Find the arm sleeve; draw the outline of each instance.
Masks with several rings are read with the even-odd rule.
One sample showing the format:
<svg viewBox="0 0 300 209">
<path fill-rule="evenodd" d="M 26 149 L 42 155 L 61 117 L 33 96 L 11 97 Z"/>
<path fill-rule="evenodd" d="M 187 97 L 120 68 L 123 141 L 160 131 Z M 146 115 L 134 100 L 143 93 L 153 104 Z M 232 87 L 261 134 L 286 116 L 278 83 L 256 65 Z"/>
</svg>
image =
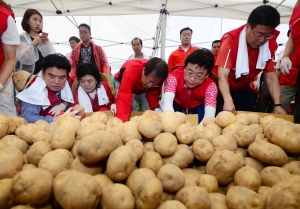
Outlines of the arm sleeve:
<svg viewBox="0 0 300 209">
<path fill-rule="evenodd" d="M 20 43 L 17 48 L 17 53 L 16 58 L 21 64 L 26 65 L 31 65 L 35 64 L 35 63 L 39 58 L 40 57 L 36 56 L 35 50 L 33 45 L 31 45 L 31 41 L 29 45 L 26 42 L 25 38 L 22 36 L 20 36 Z"/>
<path fill-rule="evenodd" d="M 169 92 L 165 92 L 163 96 L 163 105 L 162 110 L 165 111 L 169 110 L 174 112 L 173 103 L 175 97 L 175 93 Z"/>
<path fill-rule="evenodd" d="M 174 111 L 173 107 L 173 103 L 175 96 L 177 84 L 177 81 L 175 77 L 171 74 L 170 73 L 165 82 L 164 92 L 162 104 L 163 105 L 162 110 L 164 111 L 169 110 Z"/>
<path fill-rule="evenodd" d="M 30 104 L 25 102 L 22 102 L 22 117 L 24 117 L 27 121 L 29 123 L 34 123 L 39 120 L 44 120 L 49 123 L 53 122 L 53 117 L 51 116 L 40 116 L 41 106 L 37 105 Z"/>
<path fill-rule="evenodd" d="M 56 53 L 55 49 L 50 41 L 50 39 L 48 42 L 44 44 L 44 43 L 39 44 L 37 47 L 41 53 L 43 57 L 47 56 L 47 55 Z"/>
<path fill-rule="evenodd" d="M 17 27 L 12 17 L 10 15 L 7 20 L 7 24 L 8 26 L 6 30 L 2 35 L 1 38 L 2 43 L 9 45 L 16 45 L 20 44 L 20 40 L 18 32 Z"/>
<path fill-rule="evenodd" d="M 231 50 L 232 40 L 232 36 L 228 36 L 224 41 L 221 46 L 219 51 L 215 65 L 216 65 L 223 68 L 231 69 L 233 65 L 233 63 L 231 55 L 232 55 Z"/>
<path fill-rule="evenodd" d="M 216 102 L 217 104 L 216 98 L 218 93 L 218 89 L 215 83 L 216 82 L 212 82 L 207 88 L 205 95 L 205 99 L 204 100 L 205 106 L 209 106 L 216 107 Z"/>
<path fill-rule="evenodd" d="M 169 75 L 172 71 L 172 66 L 173 68 L 175 64 L 174 63 L 174 58 L 172 53 L 169 57 L 168 62 Z"/>
<path fill-rule="evenodd" d="M 101 61 L 101 67 L 100 71 L 103 73 L 105 73 L 109 74 L 110 72 L 110 68 L 107 57 L 103 49 L 101 47 L 100 51 L 101 49 L 101 56 L 102 54 Z"/>
<path fill-rule="evenodd" d="M 204 116 L 202 120 L 199 124 L 199 125 L 203 125 L 203 120 L 206 118 L 212 117 L 213 118 L 215 117 L 216 109 L 215 107 L 209 106 L 205 106 L 204 111 Z"/>
<path fill-rule="evenodd" d="M 149 89 L 146 94 L 147 100 L 149 104 L 150 109 L 153 110 L 157 107 L 159 107 L 160 106 L 158 100 L 159 95 L 160 97 L 161 89 L 163 87 L 161 87 L 157 88 Z"/>
<path fill-rule="evenodd" d="M 71 70 L 69 75 L 70 75 L 72 81 L 74 81 L 76 77 L 76 51 L 77 47 L 73 49 L 69 57 L 69 61 L 71 66 Z"/>
<path fill-rule="evenodd" d="M 268 73 L 269 72 L 274 72 L 275 70 L 275 64 L 273 60 L 271 59 L 267 61 L 266 68 L 265 66 L 264 72 Z"/>
</svg>

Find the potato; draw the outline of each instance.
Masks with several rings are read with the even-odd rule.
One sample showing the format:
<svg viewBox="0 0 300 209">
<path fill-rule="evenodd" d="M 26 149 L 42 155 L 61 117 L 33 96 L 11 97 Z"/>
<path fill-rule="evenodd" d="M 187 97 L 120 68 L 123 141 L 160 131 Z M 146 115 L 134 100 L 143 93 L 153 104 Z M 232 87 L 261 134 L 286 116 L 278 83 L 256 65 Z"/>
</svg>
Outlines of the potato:
<svg viewBox="0 0 300 209">
<path fill-rule="evenodd" d="M 58 175 L 61 172 L 69 169 L 73 160 L 73 158 L 72 154 L 68 150 L 62 149 L 56 149 L 45 154 L 41 159 L 38 165 L 38 168 L 42 168 L 50 172 L 54 177 Z"/>
<path fill-rule="evenodd" d="M 32 169 L 33 168 L 37 168 L 37 166 L 33 164 L 23 164 L 22 169 L 23 170 Z"/>
<path fill-rule="evenodd" d="M 291 175 L 290 177 L 280 182 L 272 187 L 267 197 L 266 204 L 266 209 L 267 209 L 287 208 L 292 209 L 298 209 L 300 204 L 300 195 L 299 197 L 300 191 L 300 176 L 296 175 Z"/>
<path fill-rule="evenodd" d="M 132 172 L 127 179 L 126 184 L 129 189 L 130 189 L 134 196 L 135 195 L 137 194 L 140 187 L 144 184 L 146 180 L 153 178 L 157 178 L 156 177 L 155 173 L 151 170 L 147 168 L 139 168 L 141 169 L 137 169 Z"/>
<path fill-rule="evenodd" d="M 12 179 L 10 178 L 7 178 L 0 180 L 0 186 L 1 190 L 0 195 L 0 208 L 5 209 L 9 209 L 13 206 L 14 202 L 13 201 L 13 197 L 11 193 L 12 183 Z"/>
<path fill-rule="evenodd" d="M 109 131 L 99 130 L 101 131 L 97 131 L 93 132 L 89 135 L 80 140 L 77 146 L 77 151 L 79 159 L 84 163 L 89 164 L 93 164 L 98 162 L 108 157 L 109 154 L 118 147 L 120 142 L 119 139 L 115 138 Z"/>
<path fill-rule="evenodd" d="M 214 149 L 212 144 L 207 140 L 202 139 L 198 139 L 193 143 L 192 148 L 192 150 L 196 158 L 201 162 L 207 162 L 210 158 L 214 152 Z"/>
<path fill-rule="evenodd" d="M 80 127 L 87 125 L 89 122 L 90 124 L 90 117 L 84 117 L 80 122 Z"/>
<path fill-rule="evenodd" d="M 4 144 L 0 139 L 0 150 L 8 146 L 5 144 Z"/>
<path fill-rule="evenodd" d="M 73 156 L 74 160 L 77 156 L 78 158 L 77 147 L 79 143 L 78 139 L 77 141 L 76 139 L 75 142 L 72 147 L 71 152 Z"/>
<path fill-rule="evenodd" d="M 88 135 L 92 132 L 98 130 L 106 130 L 106 125 L 102 123 L 89 123 L 85 125 L 81 125 L 78 129 L 76 135 L 76 140 L 80 140 L 84 137 Z"/>
<path fill-rule="evenodd" d="M 237 147 L 237 143 L 235 139 L 232 136 L 228 135 L 221 135 L 214 137 L 211 142 L 214 148 L 214 150 L 223 149 L 227 149 L 232 151 L 236 151 Z"/>
<path fill-rule="evenodd" d="M 125 209 L 134 209 L 134 198 L 129 188 L 122 184 L 121 184 L 115 183 L 117 184 L 112 184 L 107 187 L 107 189 L 103 190 L 103 193 L 101 199 L 101 205 L 102 209 L 120 208 Z"/>
<path fill-rule="evenodd" d="M 205 129 L 207 129 L 203 126 L 199 125 L 195 126 L 193 126 L 195 130 L 197 135 L 197 139 L 203 139 L 204 133 L 205 135 Z"/>
<path fill-rule="evenodd" d="M 260 122 L 260 116 L 256 113 L 249 113 L 247 114 L 250 119 L 250 123 L 253 124 L 259 124 Z"/>
<path fill-rule="evenodd" d="M 238 146 L 242 147 L 246 147 L 248 146 L 254 141 L 256 134 L 255 130 L 252 127 L 243 125 L 234 132 L 232 136 L 236 141 Z"/>
<path fill-rule="evenodd" d="M 177 114 L 172 111 L 168 110 L 163 112 L 159 116 L 161 120 L 163 125 L 163 130 L 164 132 L 174 134 L 176 131 L 177 127 L 181 124 L 184 124 L 179 120 L 177 118 Z"/>
<path fill-rule="evenodd" d="M 238 123 L 233 123 L 229 125 L 222 130 L 222 135 L 226 135 L 224 134 L 231 136 L 232 136 L 235 131 L 241 127 L 242 127 L 242 124 Z"/>
<path fill-rule="evenodd" d="M 140 161 L 140 168 L 148 168 L 152 170 L 156 175 L 158 171 L 163 165 L 162 159 L 160 155 L 156 152 L 147 152 L 145 153 L 144 153 Z"/>
<path fill-rule="evenodd" d="M 75 141 L 75 133 L 71 131 L 68 130 L 58 131 L 59 130 L 55 131 L 53 138 L 51 142 L 51 146 L 53 150 L 58 149 L 67 149 L 67 150 L 71 149 Z"/>
<path fill-rule="evenodd" d="M 41 130 L 39 130 L 35 132 L 32 136 L 32 142 L 34 143 L 38 141 L 44 141 L 48 143 L 51 143 L 52 139 L 52 137 L 48 132 Z"/>
<path fill-rule="evenodd" d="M 185 124 L 180 124 L 176 130 L 176 134 L 178 141 L 182 144 L 189 144 L 194 142 L 197 138 L 197 134 L 194 128 L 190 125 Z"/>
<path fill-rule="evenodd" d="M 192 178 L 188 177 L 185 176 L 185 182 L 184 187 L 193 186 L 197 186 L 197 184 Z"/>
<path fill-rule="evenodd" d="M 164 202 L 156 209 L 172 209 L 170 208 L 175 209 L 187 209 L 186 206 L 179 201 L 175 200 L 168 200 Z"/>
<path fill-rule="evenodd" d="M 271 189 L 271 187 L 264 186 L 260 186 L 260 187 L 257 192 L 263 200 L 263 202 L 266 202 L 267 197 Z"/>
<path fill-rule="evenodd" d="M 210 124 L 215 124 L 215 118 L 209 117 L 208 118 L 204 118 L 203 121 L 203 126 L 205 127 Z"/>
<path fill-rule="evenodd" d="M 236 120 L 236 123 L 242 123 L 240 124 L 248 126 L 251 122 L 251 120 L 249 116 L 247 115 L 249 114 L 244 113 L 240 113 L 235 116 Z"/>
<path fill-rule="evenodd" d="M 177 200 L 184 204 L 187 208 L 188 209 L 196 209 L 194 208 L 201 209 L 210 209 L 211 205 L 211 202 L 208 194 L 206 190 L 200 187 L 196 186 L 188 186 L 190 187 L 185 187 L 181 189 L 176 193 L 175 198 Z"/>
<path fill-rule="evenodd" d="M 269 167 L 265 167 L 260 173 L 261 177 L 261 185 L 266 186 L 272 187 L 274 185 L 290 177 L 290 172 L 282 168 L 273 166 L 267 166 Z"/>
<path fill-rule="evenodd" d="M 209 195 L 211 202 L 211 209 L 227 209 L 226 202 L 226 196 L 220 193 L 209 193 Z"/>
<path fill-rule="evenodd" d="M 34 169 L 29 169 L 21 171 L 13 177 L 12 187 L 11 192 L 14 198 L 15 203 L 22 204 L 27 204 L 35 206 L 41 205 L 47 202 L 51 198 L 52 192 L 53 177 L 49 171 L 42 169 L 36 168 L 32 168 Z"/>
<path fill-rule="evenodd" d="M 93 176 L 97 181 L 100 185 L 102 189 L 103 192 L 109 185 L 113 184 L 113 182 L 107 175 L 103 174 L 97 174 Z"/>
<path fill-rule="evenodd" d="M 245 166 L 249 166 L 255 168 L 259 173 L 264 167 L 260 162 L 255 159 L 251 157 L 245 157 Z"/>
<path fill-rule="evenodd" d="M 22 169 L 23 161 L 23 154 L 19 149 L 15 147 L 10 146 L 2 149 L 0 149 L 0 180 L 6 178 L 11 178 Z"/>
<path fill-rule="evenodd" d="M 245 166 L 237 170 L 237 171 L 234 176 L 234 184 L 237 186 L 242 186 L 257 192 L 259 188 L 261 185 L 261 177 L 259 173 L 255 168 L 249 166 Z"/>
<path fill-rule="evenodd" d="M 44 130 L 45 127 L 49 125 L 48 124 L 45 120 L 38 120 L 33 124 L 36 124 L 38 126 L 39 130 Z"/>
<path fill-rule="evenodd" d="M 263 134 L 264 130 L 261 125 L 257 124 L 250 124 L 249 127 L 253 128 L 257 135 L 258 134 Z"/>
<path fill-rule="evenodd" d="M 8 134 L 9 134 L 10 123 L 9 122 L 9 118 L 7 118 L 7 116 L 3 114 L 0 114 L 0 138 L 1 138 L 7 135 Z"/>
<path fill-rule="evenodd" d="M 253 191 L 245 187 L 239 186 L 235 186 L 231 188 L 230 188 L 226 195 L 226 204 L 228 208 L 229 209 L 235 209 L 239 208 L 248 209 L 252 208 L 259 209 L 263 209 L 264 207 L 264 203 L 260 195 Z"/>
<path fill-rule="evenodd" d="M 285 119 L 276 118 L 268 123 L 265 128 L 265 136 L 267 137 L 268 141 L 279 146 L 284 150 L 287 152 L 294 154 L 299 154 L 300 152 L 300 130 L 298 130 L 296 125 L 291 122 L 284 120 Z"/>
<path fill-rule="evenodd" d="M 75 134 L 78 129 L 79 128 L 81 124 L 79 119 L 76 118 L 72 115 L 67 115 L 60 117 L 55 123 L 55 128 L 57 132 L 59 130 L 57 129 L 64 130 L 68 130 Z"/>
<path fill-rule="evenodd" d="M 274 144 L 261 140 L 255 140 L 248 148 L 248 152 L 250 156 L 258 160 L 259 162 L 268 164 L 269 165 L 277 166 L 281 166 L 288 162 L 288 158 L 287 155 L 282 148 Z"/>
<path fill-rule="evenodd" d="M 132 121 L 128 121 L 123 124 L 121 131 L 121 137 L 122 141 L 126 144 L 129 140 L 133 139 L 137 139 L 141 140 L 142 138 L 142 137 L 137 128 L 137 123 Z"/>
<path fill-rule="evenodd" d="M 70 170 L 77 170 L 77 171 L 89 174 L 93 176 L 102 172 L 102 168 L 100 164 L 99 163 L 97 164 L 91 165 L 87 165 L 81 162 L 77 156 L 72 162 L 70 166 Z"/>
<path fill-rule="evenodd" d="M 185 181 L 185 177 L 183 173 L 180 169 L 180 168 L 175 165 L 171 164 L 166 164 L 160 168 L 157 174 L 157 178 L 162 182 L 162 184 L 164 191 L 171 192 L 175 192 L 182 188 L 184 185 Z"/>
<path fill-rule="evenodd" d="M 12 209 L 36 209 L 34 208 L 29 206 L 23 205 L 18 205 L 11 208 Z"/>
<path fill-rule="evenodd" d="M 220 135 L 221 133 L 220 129 L 219 131 L 216 124 L 212 124 L 208 125 L 207 127 L 205 127 L 203 136 L 200 138 L 205 139 L 211 142 L 213 138 Z"/>
<path fill-rule="evenodd" d="M 4 114 L 0 114 L 0 126 L 1 128 L 1 124 L 6 124 L 6 122 L 8 126 L 7 133 L 7 134 L 11 134 L 14 133 L 17 127 L 17 125 L 9 116 Z M 1 132 L 2 132 L 0 127 L 0 139 L 1 137 Z M 4 130 L 6 129 L 4 127 L 6 126 L 3 126 Z"/>
<path fill-rule="evenodd" d="M 22 117 L 17 116 L 13 116 L 12 118 L 11 116 L 11 121 L 12 119 L 15 123 L 18 129 L 19 126 L 28 124 L 28 122 Z"/>
<path fill-rule="evenodd" d="M 215 176 L 217 180 L 220 185 L 226 185 L 232 182 L 235 172 L 243 166 L 244 166 L 244 157 L 241 155 L 235 152 L 225 149 L 221 149 L 223 150 L 216 150 L 206 165 L 206 173 Z"/>
<path fill-rule="evenodd" d="M 15 132 L 16 135 L 20 138 L 24 140 L 29 144 L 32 144 L 33 143 L 32 138 L 33 134 L 39 130 L 38 126 L 35 124 L 26 124 L 28 125 L 23 125 L 17 128 Z"/>
<path fill-rule="evenodd" d="M 49 152 L 52 151 L 51 145 L 48 143 L 43 141 L 39 141 L 35 143 L 34 143 L 29 149 L 26 154 L 26 155 L 28 162 L 37 166 L 38 166 L 39 162 L 44 155 Z"/>
<path fill-rule="evenodd" d="M 237 153 L 243 156 L 243 157 L 247 157 L 247 149 L 246 149 L 239 147 L 236 149 L 236 153 Z"/>
<path fill-rule="evenodd" d="M 197 185 L 205 189 L 208 193 L 212 193 L 217 192 L 218 188 L 218 182 L 216 178 L 214 176 L 206 174 L 204 174 L 199 177 L 198 183 Z"/>
<path fill-rule="evenodd" d="M 190 168 L 184 168 L 186 169 L 182 169 L 182 171 L 186 179 L 189 179 L 193 181 L 194 182 L 193 185 L 197 186 L 198 181 L 200 177 L 202 174 L 202 172 L 196 169 Z"/>
<path fill-rule="evenodd" d="M 135 153 L 137 157 L 137 160 L 140 160 L 143 155 L 144 149 L 143 143 L 140 140 L 136 139 L 131 139 L 133 140 L 129 140 L 126 144 L 125 146 L 128 146 L 132 148 Z"/>
<path fill-rule="evenodd" d="M 138 209 L 156 209 L 160 203 L 160 201 L 162 197 L 163 191 L 163 187 L 161 181 L 156 178 L 152 178 L 150 179 L 145 181 L 145 182 L 139 189 L 136 195 L 135 196 L 135 208 Z"/>
<path fill-rule="evenodd" d="M 118 126 L 123 125 L 123 124 L 122 120 L 116 117 L 112 117 L 108 119 L 106 126 L 110 128 L 112 128 Z"/>
<path fill-rule="evenodd" d="M 78 104 L 77 104 L 73 107 L 72 111 L 79 110 L 80 113 L 84 114 L 85 108 L 82 106 Z"/>
<path fill-rule="evenodd" d="M 101 123 L 106 124 L 107 122 L 107 116 L 104 112 L 98 111 L 100 112 L 93 112 L 91 116 L 90 115 L 90 119 L 89 122 L 92 123 Z"/>
<path fill-rule="evenodd" d="M 24 154 L 26 153 L 28 149 L 28 145 L 25 141 L 14 135 L 7 135 L 0 140 L 7 146 L 13 146 L 17 148 Z"/>
<path fill-rule="evenodd" d="M 79 209 L 84 208 L 93 209 L 98 208 L 100 201 L 102 190 L 100 185 L 97 180 L 88 174 L 79 172 L 74 170 L 67 170 L 58 174 L 55 178 L 53 183 L 53 187 L 54 195 L 55 199 L 62 208 L 68 208 Z"/>
<path fill-rule="evenodd" d="M 109 156 L 107 163 L 107 168 L 106 172 L 109 178 L 116 182 L 119 182 L 125 180 L 130 174 L 133 170 L 135 166 L 137 159 L 136 155 L 130 146 L 120 146 L 112 152 Z"/>
<path fill-rule="evenodd" d="M 180 121 L 180 124 L 183 124 L 187 121 L 186 116 L 184 113 L 180 112 L 175 112 L 175 114 L 177 118 L 178 121 Z"/>
<path fill-rule="evenodd" d="M 275 116 L 271 115 L 268 115 L 262 118 L 260 118 L 260 124 L 264 129 L 268 123 L 272 120 L 275 119 Z"/>
<path fill-rule="evenodd" d="M 176 165 L 181 169 L 185 168 L 192 162 L 194 158 L 194 154 L 193 153 L 187 145 L 183 144 L 179 144 L 177 147 L 177 149 L 174 155 L 171 156 L 166 158 L 163 158 L 163 163 L 166 164 L 172 164 Z"/>
<path fill-rule="evenodd" d="M 56 122 L 53 122 L 49 124 L 44 128 L 44 132 L 45 131 L 50 134 L 51 138 L 55 135 L 54 134 L 56 126 Z"/>
<path fill-rule="evenodd" d="M 224 128 L 229 125 L 233 123 L 235 123 L 236 119 L 234 114 L 232 112 L 226 111 L 221 111 L 223 112 L 218 113 L 217 117 L 216 115 L 215 123 L 221 127 Z"/>
<path fill-rule="evenodd" d="M 154 145 L 154 143 L 152 142 L 146 142 L 144 145 L 144 153 L 149 152 L 147 151 L 154 152 L 155 152 Z"/>
<path fill-rule="evenodd" d="M 172 155 L 176 152 L 177 146 L 177 140 L 175 136 L 173 134 L 169 133 L 161 133 L 155 137 L 153 143 L 155 151 L 159 153 L 162 157 L 168 157 Z"/>
<path fill-rule="evenodd" d="M 137 127 L 140 134 L 150 140 L 152 139 L 153 140 L 163 129 L 163 125 L 160 118 L 159 117 L 154 111 L 153 113 L 155 114 L 144 114 L 138 118 L 137 123 Z"/>
<path fill-rule="evenodd" d="M 282 168 L 287 170 L 293 175 L 300 175 L 300 161 L 294 161 L 290 162 L 282 166 Z"/>
</svg>

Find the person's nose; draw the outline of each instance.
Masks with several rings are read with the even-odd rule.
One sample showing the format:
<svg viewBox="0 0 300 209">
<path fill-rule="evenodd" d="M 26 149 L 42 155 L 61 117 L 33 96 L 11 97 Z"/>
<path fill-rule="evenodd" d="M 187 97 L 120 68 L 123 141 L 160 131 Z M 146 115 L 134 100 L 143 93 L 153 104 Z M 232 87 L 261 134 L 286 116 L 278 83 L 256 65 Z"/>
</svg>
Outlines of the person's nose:
<svg viewBox="0 0 300 209">
<path fill-rule="evenodd" d="M 54 78 L 54 83 L 57 84 L 59 83 L 59 78 L 57 77 Z"/>
</svg>

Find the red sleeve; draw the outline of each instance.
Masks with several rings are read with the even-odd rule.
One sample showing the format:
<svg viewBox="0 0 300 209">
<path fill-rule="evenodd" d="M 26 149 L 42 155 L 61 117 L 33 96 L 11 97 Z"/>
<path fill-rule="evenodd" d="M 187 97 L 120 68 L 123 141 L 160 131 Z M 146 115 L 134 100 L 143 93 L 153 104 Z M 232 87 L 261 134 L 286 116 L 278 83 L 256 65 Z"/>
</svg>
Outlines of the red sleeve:
<svg viewBox="0 0 300 209">
<path fill-rule="evenodd" d="M 268 59 L 265 69 L 263 71 L 267 73 L 270 72 L 274 72 L 275 70 L 275 64 L 273 60 L 271 58 L 269 61 Z"/>
<path fill-rule="evenodd" d="M 69 61 L 71 66 L 71 70 L 70 74 L 69 74 L 73 82 L 75 80 L 76 76 L 76 52 L 77 47 L 75 47 L 72 51 L 69 57 Z"/>
<path fill-rule="evenodd" d="M 147 93 L 146 93 L 148 104 L 149 102 L 149 106 L 151 110 L 155 110 L 153 109 L 160 106 L 158 101 L 158 97 L 160 96 L 161 91 L 161 87 L 157 88 L 153 88 L 149 89 Z"/>
<path fill-rule="evenodd" d="M 231 69 L 233 65 L 232 61 L 231 52 L 230 54 L 232 42 L 232 36 L 228 36 L 223 42 L 220 48 L 215 65 L 216 65 L 223 68 Z"/>
<path fill-rule="evenodd" d="M 74 94 L 74 104 L 79 104 L 78 93 L 78 88 Z"/>
<path fill-rule="evenodd" d="M 126 69 L 123 74 L 122 80 L 119 91 L 117 95 L 116 102 L 116 107 L 117 109 L 116 116 L 124 122 L 128 121 L 130 116 L 132 102 L 132 98 L 133 96 L 132 91 L 133 87 L 138 80 L 140 73 L 137 73 L 137 70 L 135 65 L 130 65 L 126 67 Z"/>
<path fill-rule="evenodd" d="M 169 75 L 171 73 L 173 69 L 172 68 L 174 67 L 175 63 L 173 54 L 172 52 L 168 59 L 168 63 Z"/>
<path fill-rule="evenodd" d="M 114 102 L 115 104 L 115 99 L 113 94 L 112 93 L 110 88 L 109 87 L 108 83 L 104 81 L 102 81 L 102 84 L 106 91 L 106 93 L 109 99 L 109 103 L 107 105 L 109 109 L 110 107 Z"/>
</svg>

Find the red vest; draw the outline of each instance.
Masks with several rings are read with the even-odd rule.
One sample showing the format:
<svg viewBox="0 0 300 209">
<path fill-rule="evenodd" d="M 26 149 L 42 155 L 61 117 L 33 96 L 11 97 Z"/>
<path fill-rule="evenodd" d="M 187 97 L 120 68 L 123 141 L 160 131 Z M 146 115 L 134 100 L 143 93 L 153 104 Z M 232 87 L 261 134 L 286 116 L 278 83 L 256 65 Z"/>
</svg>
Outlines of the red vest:
<svg viewBox="0 0 300 209">
<path fill-rule="evenodd" d="M 231 47 L 231 51 L 230 51 L 232 59 L 233 67 L 234 68 L 230 69 L 230 73 L 228 77 L 228 80 L 230 87 L 231 90 L 235 91 L 246 88 L 255 78 L 261 71 L 260 69 L 250 68 L 250 60 L 249 62 L 249 74 L 247 75 L 242 75 L 240 78 L 236 79 L 235 74 L 235 68 L 238 50 L 239 36 L 242 30 L 244 29 L 245 25 L 224 34 L 221 40 L 221 46 L 223 42 L 230 34 L 233 38 L 233 41 Z M 276 40 L 280 32 L 276 30 L 273 32 L 275 33 L 274 37 L 269 40 L 269 47 L 272 59 L 274 56 L 278 46 Z M 257 56 L 255 60 L 251 60 L 255 64 L 252 66 L 256 66 L 257 59 L 258 57 L 258 51 L 259 53 L 258 49 Z"/>
<path fill-rule="evenodd" d="M 62 101 L 54 92 L 47 88 L 48 92 L 48 98 L 50 102 L 50 106 L 46 109 L 44 110 L 43 108 L 40 113 L 41 116 L 45 116 L 49 115 L 51 116 L 53 115 L 49 114 L 49 112 L 54 106 L 59 105 Z"/>
<path fill-rule="evenodd" d="M 0 37 L 0 70 L 2 69 L 2 65 L 4 62 L 5 58 L 3 49 L 3 45 L 1 39 L 2 35 L 6 30 L 8 26 L 7 24 L 7 20 L 9 16 L 12 16 L 14 19 L 14 15 L 13 12 L 7 9 L 2 6 L 0 6 Z"/>
<path fill-rule="evenodd" d="M 182 107 L 187 109 L 191 109 L 200 105 L 204 103 L 204 102 L 206 91 L 208 87 L 213 81 L 209 76 L 202 84 L 197 87 L 193 89 L 183 88 L 184 84 L 185 84 L 184 79 L 184 67 L 179 67 L 174 70 L 171 74 L 176 77 L 177 83 L 176 92 L 174 101 Z"/>
<path fill-rule="evenodd" d="M 291 60 L 295 68 L 299 68 L 300 66 L 300 5 L 296 6 L 294 9 L 289 23 L 291 35 L 293 41 L 294 47 L 294 53 L 291 57 Z"/>
</svg>

